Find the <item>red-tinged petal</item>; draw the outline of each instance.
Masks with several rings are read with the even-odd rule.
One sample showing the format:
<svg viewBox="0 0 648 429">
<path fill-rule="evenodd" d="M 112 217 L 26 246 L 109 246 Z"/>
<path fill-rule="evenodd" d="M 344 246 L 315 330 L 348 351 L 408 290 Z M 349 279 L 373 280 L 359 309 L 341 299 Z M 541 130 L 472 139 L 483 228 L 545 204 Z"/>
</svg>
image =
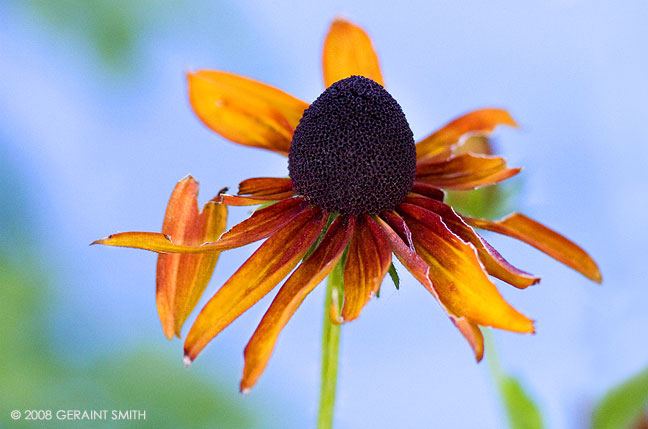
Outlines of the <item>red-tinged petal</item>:
<svg viewBox="0 0 648 429">
<path fill-rule="evenodd" d="M 293 97 L 275 88 L 247 78 L 224 72 L 203 70 L 188 74 L 189 95 L 191 104 L 198 117 L 211 129 L 232 142 L 265 149 L 287 155 L 289 150 L 292 134 L 308 104 Z"/>
<path fill-rule="evenodd" d="M 219 240 L 215 238 L 209 241 L 201 241 L 194 243 L 175 243 L 168 234 L 145 232 L 130 232 L 114 234 L 104 239 L 95 241 L 91 244 L 102 244 L 111 246 L 136 248 L 161 253 L 172 253 L 195 254 L 211 253 L 243 246 L 267 237 L 285 225 L 303 211 L 309 205 L 300 197 L 283 200 L 254 212 L 251 217 L 243 221 L 221 236 Z M 212 201 L 210 204 L 221 205 Z"/>
<path fill-rule="evenodd" d="M 394 211 L 389 212 L 384 212 L 379 214 L 408 246 L 411 251 L 415 252 L 414 244 L 412 238 L 411 232 L 408 227 L 404 220 L 399 214 Z"/>
<path fill-rule="evenodd" d="M 305 298 L 332 270 L 341 257 L 354 230 L 354 217 L 339 216 L 331 225 L 322 241 L 315 250 L 295 271 L 281 288 L 246 347 L 244 352 L 245 364 L 241 386 L 241 391 L 249 390 L 256 382 L 265 368 L 273 350 L 277 339 L 281 331 Z"/>
<path fill-rule="evenodd" d="M 429 266 L 423 261 L 419 255 L 406 244 L 395 230 L 381 217 L 376 220 L 383 231 L 391 246 L 394 253 L 400 261 L 411 274 L 430 292 L 448 315 L 450 319 L 466 339 L 473 350 L 477 361 L 481 361 L 483 354 L 483 338 L 478 330 L 473 329 L 476 325 L 464 318 L 452 313 L 442 302 L 433 285 L 429 276 L 430 270 Z"/>
<path fill-rule="evenodd" d="M 292 183 L 290 178 L 267 178 L 254 178 L 245 180 L 239 184 L 239 194 L 248 195 L 259 196 L 279 194 L 292 191 Z"/>
<path fill-rule="evenodd" d="M 259 196 L 252 196 L 232 195 L 222 194 L 218 197 L 217 201 L 223 204 L 231 206 L 246 206 L 264 204 L 269 202 L 282 200 L 293 197 L 295 192 L 291 191 L 282 192 L 278 193 Z"/>
<path fill-rule="evenodd" d="M 156 298 L 159 316 L 166 336 L 171 339 L 175 333 L 179 337 L 181 328 L 188 315 L 196 304 L 194 297 L 202 294 L 210 279 L 219 253 L 212 253 L 208 255 L 159 255 L 157 263 L 156 290 Z M 198 183 L 189 175 L 177 184 L 170 198 L 162 228 L 162 233 L 179 243 L 191 245 L 198 245 L 205 241 L 215 240 L 225 229 L 227 210 L 225 206 L 211 202 L 206 204 L 201 214 L 197 203 Z"/>
<path fill-rule="evenodd" d="M 377 57 L 370 38 L 363 29 L 343 19 L 336 19 L 332 24 L 324 44 L 323 59 L 324 82 L 326 87 L 342 79 L 355 75 L 367 77 L 384 86 L 382 75 Z"/>
<path fill-rule="evenodd" d="M 283 200 L 264 208 L 257 210 L 247 219 L 236 225 L 226 232 L 216 241 L 209 243 L 202 244 L 200 247 L 204 249 L 215 248 L 225 250 L 243 246 L 268 237 L 283 227 L 303 212 L 308 205 L 303 198 L 297 197 Z"/>
<path fill-rule="evenodd" d="M 452 313 L 478 324 L 516 332 L 529 333 L 534 332 L 533 322 L 508 304 L 499 293 L 496 287 L 488 278 L 478 258 L 474 246 L 462 240 L 448 229 L 439 216 L 432 212 L 411 204 L 403 203 L 398 209 L 405 219 L 411 231 L 417 252 L 430 268 L 429 276 L 442 302 Z"/>
<path fill-rule="evenodd" d="M 418 162 L 416 170 L 416 180 L 438 187 L 455 190 L 469 190 L 503 181 L 519 173 L 520 168 L 508 168 L 504 158 L 470 154 L 463 154 L 443 161 L 428 162 L 430 161 Z"/>
<path fill-rule="evenodd" d="M 462 239 L 475 247 L 478 253 L 479 258 L 489 274 L 514 286 L 522 289 L 538 283 L 540 279 L 511 265 L 485 240 L 481 237 L 468 225 L 463 220 L 451 207 L 444 203 L 426 198 L 406 198 L 405 202 L 413 204 L 431 211 L 442 217 L 443 221 L 450 230 Z"/>
<path fill-rule="evenodd" d="M 508 125 L 516 128 L 517 124 L 506 110 L 489 108 L 473 111 L 450 122 L 440 129 L 417 143 L 417 159 L 431 158 L 440 159 L 449 156 L 452 152 L 453 146 L 460 142 L 463 136 L 476 134 L 481 135 L 488 135 L 499 125 Z"/>
<path fill-rule="evenodd" d="M 346 259 L 344 274 L 344 302 L 341 316 L 343 321 L 347 322 L 356 319 L 366 304 L 377 292 L 391 264 L 391 248 L 381 229 L 371 217 L 365 215 L 359 217 L 357 227 L 350 244 Z"/>
<path fill-rule="evenodd" d="M 412 189 L 412 193 L 418 194 L 430 198 L 440 201 L 444 201 L 445 194 L 442 190 L 432 185 L 416 181 L 414 181 Z"/>
<path fill-rule="evenodd" d="M 484 339 L 481 331 L 478 325 L 464 318 L 451 317 L 451 320 L 466 339 L 471 347 L 475 355 L 476 361 L 479 362 L 483 359 L 484 349 Z"/>
<path fill-rule="evenodd" d="M 564 264 L 579 272 L 588 278 L 598 283 L 602 281 L 601 273 L 595 261 L 580 247 L 565 237 L 530 218 L 520 213 L 514 213 L 499 221 L 491 221 L 463 216 L 464 220 L 470 225 L 477 228 L 488 230 L 515 238 L 532 246 Z"/>
<path fill-rule="evenodd" d="M 187 337 L 185 344 L 185 356 L 190 361 L 194 360 L 207 343 L 234 320 L 269 292 L 293 269 L 316 240 L 325 224 L 326 218 L 319 208 L 308 208 L 283 228 L 274 234 L 250 257 L 207 303 L 198 316 Z"/>
</svg>

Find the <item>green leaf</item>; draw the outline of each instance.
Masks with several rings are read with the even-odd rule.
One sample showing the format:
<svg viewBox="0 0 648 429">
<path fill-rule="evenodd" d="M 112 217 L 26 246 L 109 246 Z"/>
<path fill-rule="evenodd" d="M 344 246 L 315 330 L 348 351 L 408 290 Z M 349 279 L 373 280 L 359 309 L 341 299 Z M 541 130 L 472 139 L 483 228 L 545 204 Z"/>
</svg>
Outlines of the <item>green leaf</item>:
<svg viewBox="0 0 648 429">
<path fill-rule="evenodd" d="M 400 284 L 399 274 L 398 273 L 393 263 L 390 266 L 389 271 L 388 271 L 396 289 L 399 290 Z"/>
<path fill-rule="evenodd" d="M 543 424 L 541 414 L 538 408 L 525 390 L 520 382 L 514 377 L 507 375 L 501 375 L 498 380 L 498 384 L 508 417 L 510 427 L 513 429 L 539 429 L 543 428 Z"/>
<path fill-rule="evenodd" d="M 393 282 L 396 289 L 399 290 L 400 282 L 399 275 L 393 263 L 390 266 L 389 271 L 388 271 L 392 281 Z M 380 294 L 381 288 L 379 287 L 376 293 L 376 298 L 380 298 Z"/>
<path fill-rule="evenodd" d="M 488 352 L 487 357 L 488 368 L 497 386 L 506 412 L 510 429 L 543 429 L 543 424 L 542 417 L 539 409 L 523 386 L 519 380 L 512 376 L 507 374 L 502 369 L 497 354 L 497 349 L 490 330 L 485 328 L 483 331 L 484 338 Z"/>
<path fill-rule="evenodd" d="M 624 382 L 608 391 L 603 398 L 594 408 L 592 420 L 592 428 L 597 429 L 614 429 L 630 427 L 648 407 L 648 367 L 647 367 Z"/>
</svg>

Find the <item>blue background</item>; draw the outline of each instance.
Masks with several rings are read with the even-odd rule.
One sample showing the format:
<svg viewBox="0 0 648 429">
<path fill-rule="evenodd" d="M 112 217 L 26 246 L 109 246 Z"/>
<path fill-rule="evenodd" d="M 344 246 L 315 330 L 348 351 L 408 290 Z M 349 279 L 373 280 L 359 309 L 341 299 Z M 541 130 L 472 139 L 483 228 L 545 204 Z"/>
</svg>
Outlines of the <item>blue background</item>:
<svg viewBox="0 0 648 429">
<path fill-rule="evenodd" d="M 516 307 L 537 321 L 536 336 L 495 332 L 499 356 L 505 369 L 519 377 L 542 409 L 549 427 L 586 427 L 592 405 L 612 385 L 642 368 L 648 360 L 644 330 L 648 325 L 645 244 L 648 240 L 645 126 L 648 120 L 648 51 L 647 2 L 552 0 L 538 3 L 497 1 L 413 1 L 402 5 L 370 1 L 143 2 L 129 12 L 136 29 L 127 53 L 115 63 L 106 62 L 87 40 L 93 26 L 73 16 L 54 22 L 32 2 L 5 1 L 0 4 L 0 135 L 4 193 L 19 192 L 18 203 L 0 208 L 28 223 L 28 232 L 12 227 L 9 221 L 0 229 L 0 241 L 37 246 L 42 262 L 37 268 L 56 284 L 49 306 L 51 346 L 65 359 L 80 368 L 87 359 L 143 342 L 181 367 L 182 342 L 163 339 L 154 304 L 155 254 L 112 248 L 87 247 L 89 242 L 113 232 L 133 230 L 158 231 L 173 184 L 190 172 L 201 183 L 201 204 L 222 188 L 254 176 L 286 176 L 286 158 L 234 145 L 211 133 L 194 117 L 187 100 L 184 72 L 204 68 L 228 70 L 272 84 L 308 102 L 322 92 L 321 47 L 330 22 L 339 14 L 366 28 L 378 52 L 387 88 L 400 103 L 417 137 L 422 137 L 455 116 L 482 106 L 507 107 L 523 127 L 498 131 L 499 149 L 513 165 L 523 166 L 523 189 L 514 207 L 573 238 L 597 259 L 605 280 L 601 287 L 529 247 L 506 238 L 492 237 L 492 243 L 515 264 L 543 277 L 540 285 L 522 292 L 503 285 L 502 292 Z M 336 427 L 501 427 L 505 416 L 485 364 L 475 365 L 471 352 L 429 294 L 407 273 L 398 292 L 386 282 L 381 297 L 368 305 L 359 320 L 343 327 Z M 244 409 L 261 415 L 258 427 L 305 427 L 314 421 L 317 407 L 323 287 L 309 297 L 282 334 L 266 372 L 249 396 L 238 395 L 243 348 L 273 296 L 264 299 L 212 342 L 190 370 L 201 367 Z M 202 304 L 211 296 L 253 249 L 245 248 L 222 255 Z M 247 216 L 247 208 L 232 208 L 230 226 Z"/>
</svg>

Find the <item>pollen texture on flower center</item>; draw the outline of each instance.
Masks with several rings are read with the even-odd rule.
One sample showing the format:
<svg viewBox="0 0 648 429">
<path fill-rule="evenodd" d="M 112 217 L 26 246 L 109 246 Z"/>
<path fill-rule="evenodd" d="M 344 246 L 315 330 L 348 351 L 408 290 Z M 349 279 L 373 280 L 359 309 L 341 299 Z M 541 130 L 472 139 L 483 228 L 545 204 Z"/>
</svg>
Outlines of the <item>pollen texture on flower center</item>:
<svg viewBox="0 0 648 429">
<path fill-rule="evenodd" d="M 305 112 L 294 132 L 289 155 L 289 172 L 295 191 L 304 196 L 313 204 L 320 206 L 329 211 L 355 215 L 363 213 L 373 214 L 392 209 L 403 200 L 412 188 L 416 165 L 416 152 L 412 132 L 398 103 L 381 85 L 365 77 L 353 76 L 334 83 L 319 96 Z"/>
</svg>

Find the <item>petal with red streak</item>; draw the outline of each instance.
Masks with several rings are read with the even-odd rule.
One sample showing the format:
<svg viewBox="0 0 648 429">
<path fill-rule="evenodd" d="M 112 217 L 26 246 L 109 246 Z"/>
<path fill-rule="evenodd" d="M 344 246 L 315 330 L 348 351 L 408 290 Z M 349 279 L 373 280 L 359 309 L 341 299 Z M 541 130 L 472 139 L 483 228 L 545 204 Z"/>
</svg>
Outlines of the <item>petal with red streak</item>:
<svg viewBox="0 0 648 429">
<path fill-rule="evenodd" d="M 261 178 L 253 178 L 245 180 L 239 184 L 239 194 L 247 195 L 260 196 L 279 194 L 292 191 L 292 183 L 290 178 L 272 178 L 265 177 Z"/>
<path fill-rule="evenodd" d="M 234 274 L 207 303 L 198 316 L 185 341 L 185 356 L 188 361 L 194 360 L 207 343 L 239 316 L 274 288 L 298 263 L 318 237 L 325 224 L 326 218 L 319 208 L 307 208 L 283 228 L 272 235 Z"/>
<path fill-rule="evenodd" d="M 175 243 L 169 235 L 160 233 L 142 232 L 130 232 L 114 234 L 104 239 L 95 241 L 91 244 L 100 244 L 121 247 L 130 247 L 162 253 L 187 253 L 200 254 L 217 252 L 243 246 L 267 237 L 285 225 L 303 211 L 309 205 L 301 198 L 291 198 L 279 202 L 254 212 L 251 217 L 233 227 L 219 238 L 208 242 L 203 241 L 195 243 Z"/>
<path fill-rule="evenodd" d="M 488 135 L 499 125 L 507 125 L 517 127 L 516 122 L 506 110 L 490 108 L 474 111 L 455 119 L 437 131 L 417 143 L 417 159 L 431 158 L 438 159 L 442 159 L 451 155 L 453 147 L 460 142 L 461 138 L 467 135 Z"/>
<path fill-rule="evenodd" d="M 445 197 L 444 191 L 435 186 L 428 184 L 422 182 L 414 181 L 411 192 L 414 194 L 417 194 L 440 201 L 443 201 Z"/>
<path fill-rule="evenodd" d="M 271 355 L 280 332 L 301 304 L 305 297 L 329 274 L 341 257 L 354 230 L 354 217 L 339 216 L 330 226 L 322 241 L 313 252 L 295 271 L 281 288 L 256 330 L 245 349 L 245 366 L 241 383 L 241 390 L 246 391 L 254 385 L 264 370 Z"/>
<path fill-rule="evenodd" d="M 416 181 L 425 183 L 442 188 L 456 190 L 471 190 L 480 187 L 497 183 L 513 176 L 520 172 L 520 168 L 508 168 L 504 158 L 470 154 L 463 154 L 441 161 L 426 161 L 418 163 L 416 169 Z"/>
<path fill-rule="evenodd" d="M 429 276 L 442 302 L 452 313 L 478 324 L 516 332 L 529 333 L 534 332 L 533 322 L 508 304 L 499 293 L 496 287 L 488 278 L 478 258 L 474 246 L 464 241 L 449 230 L 437 214 L 411 204 L 404 203 L 399 205 L 398 210 L 404 217 L 407 224 L 411 230 L 417 252 L 430 268 Z"/>
<path fill-rule="evenodd" d="M 344 274 L 344 302 L 341 316 L 343 321 L 347 322 L 356 319 L 366 304 L 376 293 L 389 269 L 391 262 L 391 248 L 381 229 L 371 217 L 364 215 L 359 217 L 355 233 L 350 244 L 346 259 Z"/>
<path fill-rule="evenodd" d="M 405 202 L 413 204 L 431 211 L 442 217 L 443 221 L 450 230 L 462 239 L 475 247 L 478 253 L 479 258 L 489 274 L 494 276 L 518 288 L 524 288 L 538 283 L 541 279 L 536 277 L 513 266 L 507 261 L 485 240 L 481 237 L 468 225 L 463 220 L 450 206 L 441 202 L 425 198 L 407 198 Z"/>
<path fill-rule="evenodd" d="M 380 217 L 376 220 L 383 231 L 391 246 L 392 250 L 399 260 L 405 267 L 434 297 L 448 315 L 453 323 L 459 330 L 466 339 L 473 350 L 477 361 L 481 361 L 483 354 L 483 338 L 476 325 L 464 318 L 452 313 L 449 309 L 445 307 L 435 289 L 430 279 L 429 274 L 430 269 L 417 253 L 409 247 L 387 221 Z M 400 217 L 396 214 L 390 219 L 393 221 Z"/>
<path fill-rule="evenodd" d="M 501 220 L 493 221 L 462 216 L 464 220 L 470 225 L 477 228 L 488 230 L 515 238 L 532 246 L 562 263 L 579 272 L 588 278 L 598 283 L 602 283 L 602 276 L 596 263 L 582 248 L 560 234 L 524 215 L 519 213 L 514 213 Z"/>
</svg>

